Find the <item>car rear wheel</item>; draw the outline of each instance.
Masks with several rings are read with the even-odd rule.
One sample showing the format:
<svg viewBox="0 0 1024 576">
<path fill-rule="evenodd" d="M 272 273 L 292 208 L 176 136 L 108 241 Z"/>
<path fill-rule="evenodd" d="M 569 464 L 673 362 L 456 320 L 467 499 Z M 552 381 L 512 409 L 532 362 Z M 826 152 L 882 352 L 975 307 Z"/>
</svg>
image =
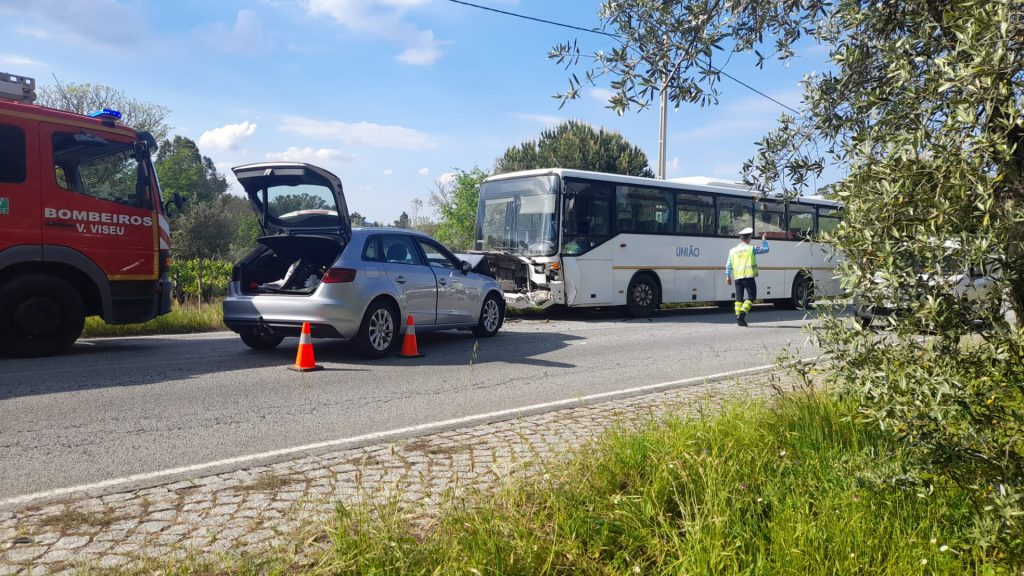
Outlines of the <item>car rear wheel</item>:
<svg viewBox="0 0 1024 576">
<path fill-rule="evenodd" d="M 84 327 L 85 314 L 83 301 L 75 288 L 61 278 L 45 274 L 31 274 L 12 280 L 0 289 L 0 351 L 14 356 L 25 357 L 50 355 L 62 352 L 71 346 L 81 334 Z"/>
<path fill-rule="evenodd" d="M 398 313 L 392 304 L 382 300 L 377 300 L 371 304 L 364 317 L 357 339 L 358 345 L 365 356 L 372 358 L 379 358 L 388 355 L 394 347 L 398 339 Z"/>
<path fill-rule="evenodd" d="M 474 334 L 479 337 L 492 337 L 497 334 L 504 320 L 504 307 L 497 296 L 490 294 L 485 300 L 482 307 L 479 322 L 472 330 Z"/>
<path fill-rule="evenodd" d="M 283 336 L 258 334 L 254 331 L 250 331 L 240 333 L 241 339 L 246 346 L 255 350 L 268 350 L 276 348 L 283 340 Z"/>
</svg>

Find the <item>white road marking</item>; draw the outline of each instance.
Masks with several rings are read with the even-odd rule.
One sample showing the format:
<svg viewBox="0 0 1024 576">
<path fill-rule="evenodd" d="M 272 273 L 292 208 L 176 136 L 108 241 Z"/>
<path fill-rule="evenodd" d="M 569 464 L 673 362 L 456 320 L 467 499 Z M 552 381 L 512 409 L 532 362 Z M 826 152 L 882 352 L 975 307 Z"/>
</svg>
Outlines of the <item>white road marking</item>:
<svg viewBox="0 0 1024 576">
<path fill-rule="evenodd" d="M 757 367 L 607 392 L 464 417 L 305 445 L 224 459 L 206 463 L 180 467 L 110 479 L 98 482 L 34 493 L 0 500 L 1 509 L 41 500 L 51 500 L 74 494 L 102 491 L 113 494 L 111 489 L 121 485 L 135 485 L 141 483 L 156 485 L 161 478 L 169 478 L 232 466 L 241 470 L 245 465 L 270 460 L 284 461 L 289 457 L 323 452 L 327 449 L 344 446 L 353 447 L 400 437 L 408 437 L 424 432 L 434 432 L 492 421 L 504 420 L 519 415 L 550 411 L 555 409 L 623 396 L 631 396 L 711 380 L 718 380 L 768 370 L 776 365 L 764 365 Z M 817 358 L 803 360 L 813 363 Z M 197 474 L 189 478 L 202 476 Z"/>
</svg>

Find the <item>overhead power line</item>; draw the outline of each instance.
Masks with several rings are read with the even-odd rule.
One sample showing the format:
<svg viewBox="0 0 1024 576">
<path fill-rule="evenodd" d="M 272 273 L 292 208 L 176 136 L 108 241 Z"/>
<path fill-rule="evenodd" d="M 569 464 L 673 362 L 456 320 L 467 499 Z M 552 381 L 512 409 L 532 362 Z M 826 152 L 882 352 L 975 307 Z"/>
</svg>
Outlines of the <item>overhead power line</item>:
<svg viewBox="0 0 1024 576">
<path fill-rule="evenodd" d="M 607 36 L 622 41 L 622 37 L 616 34 L 590 28 L 586 28 L 534 17 L 476 4 L 462 0 L 448 0 L 451 2 L 508 16 L 574 30 Z M 709 60 L 707 64 L 710 69 L 770 101 L 800 116 L 799 111 L 761 91 L 741 80 L 712 65 Z"/>
<path fill-rule="evenodd" d="M 561 27 L 586 32 L 609 36 L 615 38 L 619 38 L 617 35 L 599 30 L 580 27 L 548 20 L 528 16 L 498 9 L 491 7 L 484 6 L 461 0 L 448 0 L 452 2 L 483 10 L 497 13 L 518 18 Z"/>
</svg>

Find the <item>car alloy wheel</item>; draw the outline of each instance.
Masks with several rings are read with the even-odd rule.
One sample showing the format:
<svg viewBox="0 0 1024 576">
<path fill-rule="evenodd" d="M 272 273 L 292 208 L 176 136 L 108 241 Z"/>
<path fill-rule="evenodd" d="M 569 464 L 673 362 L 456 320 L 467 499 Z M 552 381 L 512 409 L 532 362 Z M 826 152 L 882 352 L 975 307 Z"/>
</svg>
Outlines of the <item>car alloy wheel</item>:
<svg viewBox="0 0 1024 576">
<path fill-rule="evenodd" d="M 494 299 L 489 299 L 485 302 L 483 311 L 484 317 L 484 326 L 489 333 L 497 330 L 501 314 L 498 302 Z"/>
<path fill-rule="evenodd" d="M 373 312 L 369 320 L 368 329 L 368 337 L 370 345 L 376 350 L 382 352 L 388 350 L 393 342 L 395 331 L 395 326 L 394 319 L 390 311 L 385 308 L 379 308 Z"/>
</svg>

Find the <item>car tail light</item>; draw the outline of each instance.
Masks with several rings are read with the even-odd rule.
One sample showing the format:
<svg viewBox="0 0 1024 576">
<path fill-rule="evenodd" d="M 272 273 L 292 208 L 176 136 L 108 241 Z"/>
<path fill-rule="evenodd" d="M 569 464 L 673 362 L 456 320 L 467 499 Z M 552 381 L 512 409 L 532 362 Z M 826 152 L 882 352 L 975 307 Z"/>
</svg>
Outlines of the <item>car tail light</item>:
<svg viewBox="0 0 1024 576">
<path fill-rule="evenodd" d="M 357 270 L 348 268 L 331 268 L 328 272 L 322 279 L 322 283 L 344 283 L 353 282 L 357 274 Z"/>
</svg>

